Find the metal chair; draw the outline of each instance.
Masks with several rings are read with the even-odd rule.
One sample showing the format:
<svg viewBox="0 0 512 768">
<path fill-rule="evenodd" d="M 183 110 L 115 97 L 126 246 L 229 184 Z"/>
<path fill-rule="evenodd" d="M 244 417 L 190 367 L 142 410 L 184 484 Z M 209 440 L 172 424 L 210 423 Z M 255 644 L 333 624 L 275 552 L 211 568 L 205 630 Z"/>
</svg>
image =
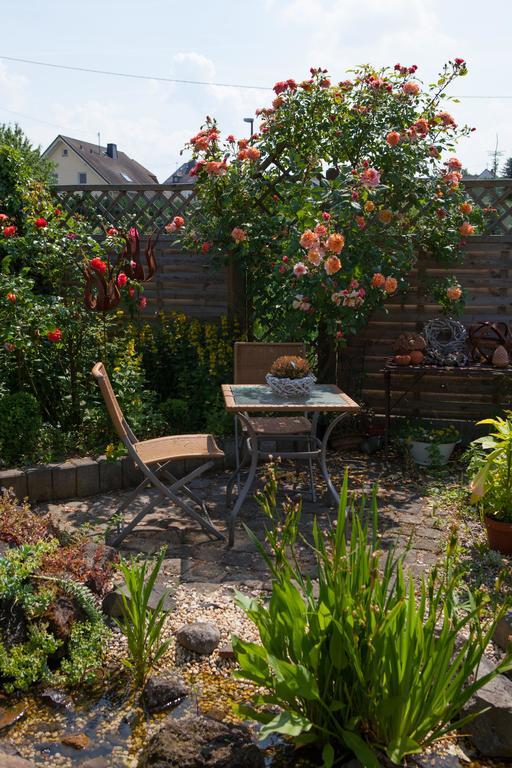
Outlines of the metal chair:
<svg viewBox="0 0 512 768">
<path fill-rule="evenodd" d="M 267 343 L 263 342 L 235 342 L 234 349 L 234 384 L 266 384 L 265 377 L 274 361 L 282 355 L 306 357 L 305 346 L 302 342 Z M 281 440 L 310 435 L 315 427 L 307 416 L 281 416 L 255 417 L 245 414 L 258 440 Z M 238 475 L 241 468 L 238 425 L 238 419 L 235 415 L 235 458 Z M 315 483 L 313 462 L 310 457 L 308 463 L 310 486 L 312 501 L 316 501 Z"/>
<path fill-rule="evenodd" d="M 135 436 L 124 418 L 103 363 L 99 362 L 93 366 L 92 374 L 99 386 L 109 413 L 117 433 L 127 450 L 128 454 L 143 474 L 143 480 L 128 496 L 120 506 L 113 517 L 117 519 L 144 487 L 152 485 L 160 491 L 161 496 L 170 500 L 199 523 L 205 531 L 218 539 L 225 539 L 224 535 L 213 525 L 204 502 L 188 486 L 189 482 L 214 466 L 216 460 L 223 459 L 224 453 L 217 445 L 213 436 L 209 434 L 175 435 L 140 441 Z M 179 480 L 169 471 L 168 466 L 173 460 L 203 459 L 207 461 Z M 147 504 L 131 521 L 122 528 L 118 522 L 117 529 L 117 536 L 108 543 L 116 548 L 150 510 Z M 167 485 L 160 479 L 160 475 L 171 481 L 171 485 Z M 154 501 L 150 501 L 150 506 L 154 506 Z"/>
</svg>

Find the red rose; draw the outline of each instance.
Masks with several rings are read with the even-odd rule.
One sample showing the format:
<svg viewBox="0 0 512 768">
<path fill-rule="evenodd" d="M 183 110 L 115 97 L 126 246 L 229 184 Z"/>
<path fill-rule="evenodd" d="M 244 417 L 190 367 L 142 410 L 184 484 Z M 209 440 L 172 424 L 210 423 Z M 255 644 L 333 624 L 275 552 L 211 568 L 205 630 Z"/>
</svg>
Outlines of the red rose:
<svg viewBox="0 0 512 768">
<path fill-rule="evenodd" d="M 48 331 L 47 333 L 47 337 L 50 342 L 56 343 L 60 341 L 62 337 L 62 331 L 58 328 L 56 328 L 52 331 Z"/>
<path fill-rule="evenodd" d="M 135 293 L 135 288 L 131 287 L 128 290 L 129 295 L 132 299 L 134 297 Z"/>
<path fill-rule="evenodd" d="M 36 219 L 34 223 L 37 228 L 46 228 L 48 225 L 48 221 L 43 217 L 39 217 L 41 218 Z"/>
<path fill-rule="evenodd" d="M 331 217 L 331 214 L 327 212 L 323 212 L 322 215 L 323 220 L 325 221 L 329 221 Z"/>
<path fill-rule="evenodd" d="M 8 293 L 6 297 L 9 302 L 14 303 L 16 302 L 16 296 L 14 293 L 10 292 L 11 293 Z"/>
<path fill-rule="evenodd" d="M 184 218 L 180 216 L 175 216 L 173 220 L 174 226 L 175 224 L 176 229 L 178 229 L 184 226 L 185 222 Z"/>
<path fill-rule="evenodd" d="M 109 227 L 111 228 L 107 229 L 107 235 L 112 236 L 114 236 L 118 234 L 118 230 L 114 227 Z"/>
<path fill-rule="evenodd" d="M 141 296 L 138 302 L 138 308 L 142 310 L 143 309 L 146 307 L 147 303 L 147 299 L 145 296 Z"/>
<path fill-rule="evenodd" d="M 104 275 L 107 269 L 107 265 L 100 257 L 95 257 L 89 261 L 89 266 L 94 270 L 100 274 Z"/>
<path fill-rule="evenodd" d="M 4 213 L 0 213 L 0 221 L 6 221 L 10 218 L 9 217 L 8 215 Z"/>
<path fill-rule="evenodd" d="M 58 217 L 60 216 L 62 212 L 61 209 L 57 208 L 54 210 L 54 214 L 57 218 Z"/>
<path fill-rule="evenodd" d="M 456 65 L 459 66 L 463 65 L 465 62 L 466 61 L 462 58 L 455 58 L 455 60 L 454 60 Z"/>
<path fill-rule="evenodd" d="M 3 234 L 6 238 L 14 236 L 17 230 L 16 226 L 12 225 L 8 226 L 3 229 Z"/>
<path fill-rule="evenodd" d="M 122 288 L 127 283 L 127 279 L 128 279 L 125 273 L 121 271 L 118 275 L 117 280 L 117 284 L 119 288 Z"/>
<path fill-rule="evenodd" d="M 213 243 L 205 241 L 207 242 L 203 242 L 202 246 L 201 247 L 201 251 L 204 255 L 205 254 L 211 249 Z"/>
</svg>

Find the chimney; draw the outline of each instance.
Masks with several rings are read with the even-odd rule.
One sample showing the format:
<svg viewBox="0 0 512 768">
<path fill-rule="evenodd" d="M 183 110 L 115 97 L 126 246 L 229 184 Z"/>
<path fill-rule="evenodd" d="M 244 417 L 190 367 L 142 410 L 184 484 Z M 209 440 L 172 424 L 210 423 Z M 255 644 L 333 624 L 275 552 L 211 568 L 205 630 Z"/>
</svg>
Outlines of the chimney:
<svg viewBox="0 0 512 768">
<path fill-rule="evenodd" d="M 107 156 L 108 156 L 113 159 L 117 159 L 118 155 L 117 150 L 117 145 L 112 143 L 108 143 L 106 152 Z"/>
</svg>

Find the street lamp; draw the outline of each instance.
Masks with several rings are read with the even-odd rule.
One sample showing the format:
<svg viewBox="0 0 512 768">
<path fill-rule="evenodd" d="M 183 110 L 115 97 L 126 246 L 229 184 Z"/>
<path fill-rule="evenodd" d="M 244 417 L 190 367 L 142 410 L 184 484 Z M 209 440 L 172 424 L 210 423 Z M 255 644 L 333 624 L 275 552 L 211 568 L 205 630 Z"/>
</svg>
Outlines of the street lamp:
<svg viewBox="0 0 512 768">
<path fill-rule="evenodd" d="M 244 122 L 250 124 L 250 136 L 252 137 L 253 134 L 254 118 L 246 117 L 247 118 L 243 118 Z"/>
</svg>

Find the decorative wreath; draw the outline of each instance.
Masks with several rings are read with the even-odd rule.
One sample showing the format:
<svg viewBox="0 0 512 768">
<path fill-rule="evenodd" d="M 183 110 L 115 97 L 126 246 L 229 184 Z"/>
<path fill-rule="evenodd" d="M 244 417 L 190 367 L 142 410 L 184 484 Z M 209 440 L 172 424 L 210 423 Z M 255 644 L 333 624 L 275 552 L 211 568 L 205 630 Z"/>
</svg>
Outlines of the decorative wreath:
<svg viewBox="0 0 512 768">
<path fill-rule="evenodd" d="M 426 355 L 429 362 L 439 365 L 454 366 L 464 366 L 468 364 L 468 358 L 466 347 L 468 334 L 464 325 L 456 319 L 440 317 L 427 322 L 424 327 L 422 333 L 426 341 Z"/>
</svg>

